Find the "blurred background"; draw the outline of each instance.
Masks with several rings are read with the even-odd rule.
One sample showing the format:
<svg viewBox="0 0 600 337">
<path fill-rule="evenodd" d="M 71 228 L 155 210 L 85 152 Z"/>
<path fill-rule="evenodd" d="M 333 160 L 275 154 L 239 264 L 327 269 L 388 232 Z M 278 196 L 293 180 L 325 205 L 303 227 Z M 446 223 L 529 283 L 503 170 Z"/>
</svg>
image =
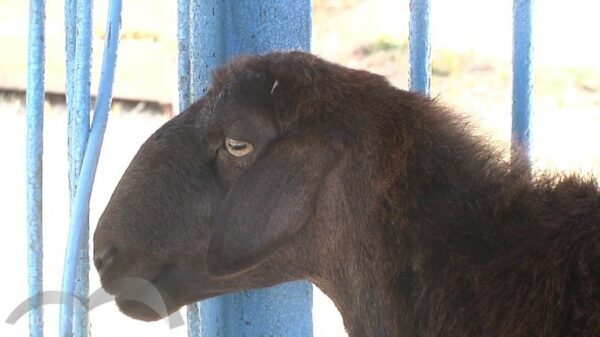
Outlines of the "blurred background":
<svg viewBox="0 0 600 337">
<path fill-rule="evenodd" d="M 534 2 L 534 86 L 533 151 L 534 165 L 537 170 L 556 170 L 600 173 L 600 39 L 600 2 L 593 0 L 546 0 Z M 470 116 L 480 133 L 508 151 L 510 132 L 511 84 L 512 0 L 431 0 L 432 95 L 458 112 Z M 176 1 L 124 0 L 123 24 L 113 103 L 91 202 L 90 222 L 92 231 L 118 180 L 141 143 L 175 113 L 177 54 L 176 27 Z M 16 305 L 27 298 L 25 200 L 25 98 L 28 2 L 23 0 L 0 0 L 0 193 L 0 241 L 3 276 L 0 280 L 0 319 L 5 320 Z M 396 86 L 406 89 L 408 73 L 408 0 L 313 0 L 313 52 L 327 59 L 350 67 L 365 69 L 386 76 Z M 49 93 L 45 105 L 44 146 L 44 290 L 60 290 L 68 224 L 68 204 L 66 116 L 64 105 L 64 45 L 63 0 L 48 0 L 47 5 L 46 87 Z M 126 335 L 131 336 L 186 336 L 185 326 L 170 330 L 165 322 L 146 323 L 133 320 L 121 314 L 112 302 L 92 310 L 90 315 L 91 333 L 96 336 Z M 314 336 L 345 336 L 340 317 L 332 303 L 320 291 L 314 291 Z M 101 58 L 107 1 L 94 3 L 94 42 L 92 92 L 96 91 Z M 27 316 L 12 325 L 0 322 L 0 336 L 27 336 Z M 47 336 L 58 335 L 58 305 L 44 307 Z M 91 292 L 99 288 L 98 275 L 92 270 L 90 277 Z"/>
</svg>

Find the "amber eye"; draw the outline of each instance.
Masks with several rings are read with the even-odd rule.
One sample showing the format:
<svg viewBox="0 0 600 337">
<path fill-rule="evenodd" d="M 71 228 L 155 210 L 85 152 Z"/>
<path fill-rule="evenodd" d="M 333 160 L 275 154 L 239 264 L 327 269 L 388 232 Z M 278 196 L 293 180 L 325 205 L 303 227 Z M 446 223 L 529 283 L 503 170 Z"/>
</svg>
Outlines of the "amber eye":
<svg viewBox="0 0 600 337">
<path fill-rule="evenodd" d="M 252 152 L 253 150 L 253 144 L 249 142 L 234 139 L 227 137 L 225 139 L 225 145 L 228 152 L 232 155 L 236 157 L 242 157 Z"/>
</svg>

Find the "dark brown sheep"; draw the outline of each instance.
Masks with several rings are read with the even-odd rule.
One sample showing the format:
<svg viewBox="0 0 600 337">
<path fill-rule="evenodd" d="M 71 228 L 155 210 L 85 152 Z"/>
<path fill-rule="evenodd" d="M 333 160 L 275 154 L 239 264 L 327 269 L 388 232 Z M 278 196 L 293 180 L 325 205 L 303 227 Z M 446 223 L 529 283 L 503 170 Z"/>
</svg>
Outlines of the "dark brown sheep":
<svg viewBox="0 0 600 337">
<path fill-rule="evenodd" d="M 510 168 L 502 154 L 474 135 L 465 121 L 431 99 L 392 87 L 382 76 L 338 66 L 305 53 L 296 52 L 239 58 L 217 72 L 211 88 L 201 100 L 159 129 L 143 145 L 122 178 L 100 220 L 94 238 L 95 262 L 105 289 L 114 294 L 123 313 L 146 321 L 164 316 L 131 299 L 113 282 L 125 276 L 148 280 L 162 293 L 169 313 L 193 301 L 226 293 L 268 286 L 292 280 L 309 279 L 333 299 L 341 313 L 350 336 L 523 336 L 600 336 L 600 190 L 594 179 L 563 175 L 531 179 L 525 169 Z M 145 289 L 130 290 L 143 298 Z"/>
</svg>

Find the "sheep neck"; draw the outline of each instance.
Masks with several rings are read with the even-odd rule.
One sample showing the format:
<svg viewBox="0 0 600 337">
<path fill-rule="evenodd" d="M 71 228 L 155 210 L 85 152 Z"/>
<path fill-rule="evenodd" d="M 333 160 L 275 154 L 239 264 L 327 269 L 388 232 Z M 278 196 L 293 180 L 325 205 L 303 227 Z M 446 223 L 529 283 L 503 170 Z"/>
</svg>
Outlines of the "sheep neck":
<svg viewBox="0 0 600 337">
<path fill-rule="evenodd" d="M 539 303 L 523 303 L 532 307 L 518 307 L 504 294 L 512 294 L 513 298 L 530 298 L 532 293 L 544 288 L 533 272 L 546 273 L 548 268 L 556 268 L 556 260 L 565 264 L 580 251 L 582 236 L 553 235 L 560 241 L 549 241 L 554 224 L 559 225 L 569 218 L 599 219 L 600 194 L 596 184 L 568 178 L 559 183 L 532 181 L 526 170 L 511 169 L 500 154 L 465 132 L 459 126 L 430 120 L 426 130 L 411 127 L 415 134 L 407 137 L 414 142 L 385 157 L 382 153 L 375 155 L 384 166 L 375 169 L 364 162 L 353 163 L 353 177 L 377 177 L 370 188 L 352 186 L 365 181 L 360 179 L 347 179 L 354 183 L 346 188 L 346 200 L 356 203 L 342 205 L 352 217 L 342 221 L 341 231 L 351 231 L 340 236 L 334 245 L 338 251 L 322 258 L 333 262 L 324 268 L 328 272 L 314 282 L 333 299 L 341 313 L 350 336 L 519 336 L 548 335 L 563 328 L 566 320 L 560 308 L 564 289 L 556 287 L 557 294 L 538 293 Z M 510 304 L 521 319 L 507 320 L 505 310 Z M 351 212 L 355 209 L 365 210 L 368 204 L 374 208 L 363 218 Z M 555 281 L 559 284 L 567 284 L 566 274 L 557 274 Z M 374 197 L 364 191 L 375 191 Z M 547 219 L 559 219 L 549 223 Z"/>
<path fill-rule="evenodd" d="M 385 336 L 397 336 L 394 326 L 393 308 L 397 306 L 394 298 L 386 295 L 387 290 L 382 280 L 384 280 L 383 268 L 380 268 L 378 263 L 374 264 L 371 258 L 365 259 L 365 256 L 352 255 L 344 255 L 344 261 L 339 261 L 336 266 L 329 269 L 331 274 L 313 281 L 331 298 L 340 312 L 346 329 L 350 337 Z M 363 241 L 362 250 L 366 248 Z"/>
<path fill-rule="evenodd" d="M 481 227 L 479 231 L 464 230 L 460 227 L 474 222 L 494 224 L 488 220 L 493 214 L 498 202 L 511 192 L 500 187 L 513 184 L 507 180 L 518 180 L 500 165 L 495 165 L 492 153 L 473 159 L 477 144 L 465 142 L 439 141 L 446 144 L 456 144 L 455 148 L 446 145 L 442 154 L 417 143 L 410 157 L 398 156 L 399 162 L 389 166 L 395 169 L 375 174 L 369 173 L 377 170 L 370 167 L 353 167 L 358 171 L 365 171 L 363 175 L 383 177 L 370 188 L 376 195 L 372 197 L 372 205 L 363 204 L 345 205 L 349 210 L 373 207 L 368 219 L 359 219 L 354 225 L 345 227 L 355 231 L 340 239 L 339 245 L 344 254 L 332 254 L 341 258 L 326 269 L 331 273 L 316 281 L 317 285 L 333 299 L 343 318 L 346 329 L 351 337 L 372 336 L 405 336 L 424 335 L 424 330 L 436 336 L 436 331 L 428 331 L 428 322 L 434 314 L 427 311 L 430 306 L 420 303 L 420 297 L 431 291 L 429 284 L 443 282 L 435 273 L 442 270 L 450 257 L 455 255 L 472 263 L 477 263 L 487 258 L 495 250 L 494 244 L 485 240 L 484 232 L 491 228 Z M 358 189 L 363 193 L 347 197 L 346 200 L 365 200 L 364 189 Z M 464 164 L 451 173 L 447 168 L 456 168 L 456 162 Z M 389 185 L 381 186 L 381 180 Z M 406 171 L 399 169 L 405 164 Z"/>
</svg>

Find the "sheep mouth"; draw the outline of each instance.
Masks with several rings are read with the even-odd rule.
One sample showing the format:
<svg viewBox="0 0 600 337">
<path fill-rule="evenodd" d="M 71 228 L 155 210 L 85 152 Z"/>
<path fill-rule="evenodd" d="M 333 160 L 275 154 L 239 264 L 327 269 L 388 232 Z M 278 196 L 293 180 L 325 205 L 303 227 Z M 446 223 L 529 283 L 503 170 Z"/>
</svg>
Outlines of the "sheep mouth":
<svg viewBox="0 0 600 337">
<path fill-rule="evenodd" d="M 155 321 L 166 317 L 188 304 L 236 291 L 248 290 L 265 286 L 260 277 L 249 276 L 245 285 L 240 287 L 236 279 L 215 279 L 210 277 L 203 260 L 184 265 L 175 266 L 168 263 L 149 271 L 144 272 L 142 276 L 123 276 L 123 270 L 111 270 L 101 277 L 104 290 L 114 296 L 116 304 L 122 313 L 132 318 L 144 321 Z"/>
<path fill-rule="evenodd" d="M 174 302 L 171 297 L 160 284 L 160 280 L 169 272 L 167 268 L 162 267 L 156 272 L 139 277 L 135 276 L 130 276 L 114 277 L 111 281 L 105 277 L 101 277 L 102 285 L 105 291 L 109 294 L 114 296 L 116 304 L 123 313 L 133 318 L 145 321 L 154 321 L 165 317 L 175 311 Z"/>
<path fill-rule="evenodd" d="M 151 278 L 122 277 L 103 286 L 106 291 L 115 296 L 115 302 L 122 313 L 132 318 L 144 321 L 154 321 L 165 318 L 185 305 L 223 294 L 222 290 L 211 287 L 212 282 L 208 281 L 208 274 L 203 271 L 191 271 L 187 269 L 183 269 L 164 266 Z"/>
<path fill-rule="evenodd" d="M 152 282 L 148 282 L 135 288 L 115 295 L 115 301 L 121 312 L 135 319 L 146 321 L 154 321 L 166 317 L 179 308 L 178 306 L 174 306 L 173 302 L 168 295 L 159 288 Z"/>
</svg>

